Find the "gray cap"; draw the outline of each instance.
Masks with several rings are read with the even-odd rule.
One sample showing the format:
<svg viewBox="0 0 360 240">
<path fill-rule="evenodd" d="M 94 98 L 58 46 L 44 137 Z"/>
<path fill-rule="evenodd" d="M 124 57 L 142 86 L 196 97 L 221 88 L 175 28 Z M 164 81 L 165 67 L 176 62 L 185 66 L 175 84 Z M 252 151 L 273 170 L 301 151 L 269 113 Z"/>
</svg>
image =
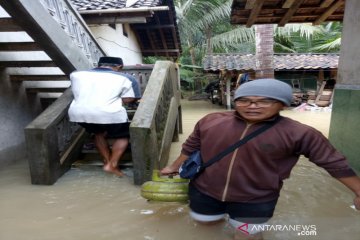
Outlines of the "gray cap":
<svg viewBox="0 0 360 240">
<path fill-rule="evenodd" d="M 257 79 L 259 80 L 254 80 L 243 84 L 236 90 L 234 96 L 234 100 L 241 97 L 252 96 L 257 96 L 266 97 L 278 100 L 282 102 L 287 106 L 290 106 L 293 97 L 292 94 L 292 89 L 290 85 L 284 82 L 274 79 Z"/>
</svg>

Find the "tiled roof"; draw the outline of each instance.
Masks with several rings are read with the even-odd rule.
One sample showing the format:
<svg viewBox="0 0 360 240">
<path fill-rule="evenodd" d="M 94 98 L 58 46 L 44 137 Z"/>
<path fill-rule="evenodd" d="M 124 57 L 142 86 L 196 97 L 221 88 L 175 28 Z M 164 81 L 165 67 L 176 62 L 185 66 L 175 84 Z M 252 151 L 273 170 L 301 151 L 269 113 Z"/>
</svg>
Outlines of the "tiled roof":
<svg viewBox="0 0 360 240">
<path fill-rule="evenodd" d="M 339 54 L 274 54 L 274 70 L 285 70 L 308 69 L 316 69 L 337 68 L 338 64 Z M 214 71 L 221 70 L 236 70 L 247 71 L 256 69 L 255 60 L 255 54 L 248 54 L 244 55 L 238 54 L 214 54 L 205 56 L 203 63 L 204 67 L 204 70 L 210 70 Z"/>
<path fill-rule="evenodd" d="M 114 9 L 118 9 L 125 8 L 126 6 L 126 0 L 70 0 L 71 2 L 75 7 L 78 11 L 87 10 L 95 10 Z M 161 5 L 162 1 L 163 0 L 138 0 L 135 4 L 131 5 L 130 8 L 149 7 L 155 7 Z"/>
</svg>

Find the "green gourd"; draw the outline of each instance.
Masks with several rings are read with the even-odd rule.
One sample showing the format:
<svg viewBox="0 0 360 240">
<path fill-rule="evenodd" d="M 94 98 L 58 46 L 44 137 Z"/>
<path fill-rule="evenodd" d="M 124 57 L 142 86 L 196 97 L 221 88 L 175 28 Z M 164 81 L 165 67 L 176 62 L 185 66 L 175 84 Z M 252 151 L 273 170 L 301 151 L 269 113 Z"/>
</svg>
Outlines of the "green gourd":
<svg viewBox="0 0 360 240">
<path fill-rule="evenodd" d="M 167 177 L 161 177 L 159 174 L 159 170 L 153 170 L 152 180 L 144 183 L 141 188 L 141 196 L 146 199 L 153 201 L 172 202 L 188 202 L 188 186 L 189 180 L 187 179 Z"/>
</svg>

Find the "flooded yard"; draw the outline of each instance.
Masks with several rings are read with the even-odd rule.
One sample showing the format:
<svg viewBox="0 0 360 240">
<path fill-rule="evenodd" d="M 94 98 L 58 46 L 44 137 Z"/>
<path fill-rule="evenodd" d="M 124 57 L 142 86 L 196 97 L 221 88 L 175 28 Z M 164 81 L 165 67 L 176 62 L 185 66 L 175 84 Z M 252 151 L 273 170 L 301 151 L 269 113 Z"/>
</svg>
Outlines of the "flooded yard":
<svg viewBox="0 0 360 240">
<path fill-rule="evenodd" d="M 89 165 L 71 169 L 52 186 L 41 186 L 31 185 L 27 162 L 23 161 L 0 170 L 0 240 L 98 240 L 102 239 L 111 240 L 119 239 L 130 240 L 169 240 L 192 239 L 221 240 L 232 239 L 226 222 L 211 226 L 199 225 L 192 221 L 188 215 L 188 208 L 186 204 L 172 203 L 148 202 L 140 196 L 140 186 L 133 185 L 132 177 L 119 178 L 103 172 L 101 167 Z M 337 239 L 360 240 L 360 212 L 352 208 L 353 193 L 348 190 L 324 171 L 310 163 L 305 159 L 301 159 L 293 171 L 291 178 L 285 182 L 274 216 L 269 223 L 269 228 L 264 233 L 264 239 L 269 240 L 314 239 Z M 170 160 L 175 159 L 179 152 L 182 143 L 191 131 L 196 121 L 207 113 L 214 111 L 226 111 L 221 107 L 202 100 L 201 101 L 183 102 L 183 122 L 184 132 L 180 137 L 180 141 L 172 144 Z M 316 111 L 297 111 L 285 110 L 282 114 L 315 127 L 327 135 L 331 113 Z"/>
</svg>

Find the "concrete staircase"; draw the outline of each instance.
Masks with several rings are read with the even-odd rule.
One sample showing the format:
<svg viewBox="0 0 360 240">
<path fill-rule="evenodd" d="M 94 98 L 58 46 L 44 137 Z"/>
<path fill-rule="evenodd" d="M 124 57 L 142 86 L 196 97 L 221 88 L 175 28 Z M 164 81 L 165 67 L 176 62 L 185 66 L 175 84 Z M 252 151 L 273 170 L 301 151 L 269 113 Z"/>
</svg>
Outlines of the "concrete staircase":
<svg viewBox="0 0 360 240">
<path fill-rule="evenodd" d="M 25 118 L 34 120 L 25 127 L 26 154 L 29 162 L 32 184 L 47 184 L 53 182 L 69 169 L 72 160 L 76 155 L 81 143 L 79 141 L 83 133 L 76 124 L 70 123 L 66 116 L 67 109 L 72 99 L 68 77 L 72 71 L 88 69 L 94 67 L 100 57 L 105 55 L 81 17 L 67 0 L 47 1 L 0 0 L 0 54 L 1 86 L 3 92 L 10 92 L 8 102 L 17 108 L 16 113 L 23 113 Z M 15 104 L 20 99 L 23 104 Z"/>
<path fill-rule="evenodd" d="M 50 57 L 45 53 L 43 48 L 37 43 L 10 17 L 4 17 L 0 19 L 0 33 L 7 36 L 7 42 L 0 42 L 0 56 L 7 56 L 7 58 L 0 58 L 0 68 L 7 68 L 8 78 L 11 85 L 15 85 L 19 88 L 23 88 L 27 95 L 31 95 L 39 99 L 43 111 L 54 102 L 58 98 L 59 98 L 70 85 L 69 79 Z M 82 151 L 82 161 L 75 162 L 74 164 L 93 164 L 98 165 L 102 164 L 101 157 L 94 147 L 90 136 L 88 136 Z M 37 56 L 41 55 L 43 58 L 26 59 L 19 57 L 20 55 Z M 127 167 L 131 161 L 130 146 L 126 157 Z M 20 36 L 27 41 L 18 41 L 16 36 Z M 129 110 L 129 115 L 133 117 L 135 110 Z"/>
<path fill-rule="evenodd" d="M 24 28 L 17 23 L 9 14 L 4 12 L 0 20 L 0 68 L 6 69 L 8 80 L 10 84 L 24 90 L 25 93 L 32 98 L 37 98 L 41 105 L 41 111 L 45 110 L 49 106 L 64 93 L 65 90 L 69 88 L 70 84 L 69 78 L 55 62 L 46 54 L 46 50 L 29 35 Z M 101 157 L 92 142 L 91 136 L 87 136 L 81 153 L 82 159 L 74 163 L 75 166 L 80 164 L 95 165 L 102 165 Z M 130 145 L 121 166 L 131 166 L 131 148 Z M 128 110 L 130 120 L 135 113 L 136 109 Z M 147 72 L 149 76 L 151 72 L 148 68 Z M 136 69 L 137 74 L 142 70 Z"/>
<path fill-rule="evenodd" d="M 22 89 L 32 97 L 37 97 L 43 106 L 43 110 L 59 97 L 70 85 L 68 76 L 73 70 L 87 69 L 93 67 L 99 57 L 105 55 L 81 18 L 68 1 L 64 0 L 56 1 L 26 1 L 16 0 L 12 1 L 0 0 L 0 68 L 6 69 L 7 76 L 10 84 Z M 64 13 L 67 13 L 67 19 L 64 19 Z M 79 32 L 78 36 L 73 35 L 74 32 Z M 91 49 L 87 46 L 93 46 Z"/>
<path fill-rule="evenodd" d="M 64 73 L 50 57 L 45 53 L 44 49 L 29 36 L 23 28 L 14 21 L 10 16 L 6 17 L 3 16 L 0 20 L 0 68 L 4 68 L 6 70 L 10 84 L 24 89 L 27 94 L 38 97 L 43 110 L 44 109 L 57 99 L 70 85 L 68 78 Z"/>
<path fill-rule="evenodd" d="M 67 0 L 48 1 L 12 0 L 0 0 L 0 56 L 1 84 L 5 83 L 5 88 L 17 93 L 12 95 L 9 102 L 18 100 L 18 92 L 25 96 L 25 108 L 28 113 L 35 102 L 41 102 L 42 110 L 32 110 L 31 115 L 33 120 L 24 128 L 27 159 L 29 163 L 31 180 L 32 184 L 50 185 L 55 183 L 72 165 L 81 153 L 86 135 L 85 131 L 78 125 L 69 121 L 67 110 L 73 98 L 69 88 L 70 84 L 67 76 L 74 70 L 86 70 L 94 67 L 100 57 L 105 55 L 81 17 Z M 152 170 L 165 166 L 167 162 L 171 141 L 178 141 L 178 134 L 182 132 L 179 80 L 179 71 L 177 65 L 169 61 L 158 61 L 153 67 L 141 70 L 135 69 L 133 73 L 143 80 L 142 90 L 145 90 L 141 102 L 134 115 L 130 128 L 131 154 L 134 171 L 134 184 L 141 184 L 151 178 Z M 23 115 L 23 106 L 18 104 L 18 112 Z"/>
</svg>

